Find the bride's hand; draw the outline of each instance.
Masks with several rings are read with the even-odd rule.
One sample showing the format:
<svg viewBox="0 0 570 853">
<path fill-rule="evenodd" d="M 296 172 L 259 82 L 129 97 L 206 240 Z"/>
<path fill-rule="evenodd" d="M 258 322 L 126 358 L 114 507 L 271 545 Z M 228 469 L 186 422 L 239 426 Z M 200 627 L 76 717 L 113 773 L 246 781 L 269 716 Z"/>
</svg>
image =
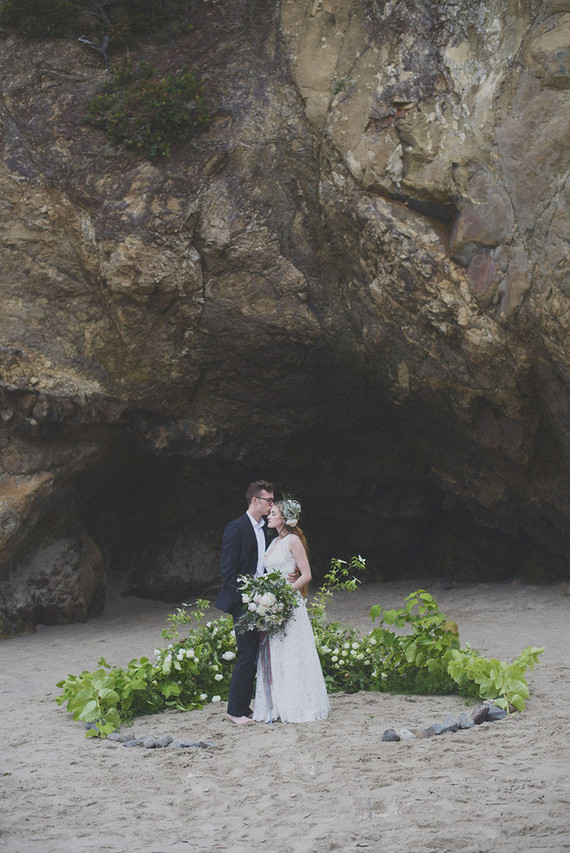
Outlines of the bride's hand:
<svg viewBox="0 0 570 853">
<path fill-rule="evenodd" d="M 301 573 L 297 566 L 296 568 L 295 566 L 295 570 L 288 574 L 287 579 L 291 584 L 295 583 L 296 580 L 300 577 Z"/>
</svg>

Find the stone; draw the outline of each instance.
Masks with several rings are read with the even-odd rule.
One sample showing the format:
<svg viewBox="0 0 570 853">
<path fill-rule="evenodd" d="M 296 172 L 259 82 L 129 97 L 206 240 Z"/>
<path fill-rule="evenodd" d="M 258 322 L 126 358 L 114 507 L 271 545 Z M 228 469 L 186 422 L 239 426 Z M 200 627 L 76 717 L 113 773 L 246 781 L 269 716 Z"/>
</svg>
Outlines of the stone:
<svg viewBox="0 0 570 853">
<path fill-rule="evenodd" d="M 491 722 L 501 720 L 507 716 L 507 711 L 491 703 L 488 708 L 487 720 Z"/>
<path fill-rule="evenodd" d="M 459 729 L 468 729 L 474 726 L 475 724 L 474 720 L 470 717 L 464 712 L 459 713 Z"/>
<path fill-rule="evenodd" d="M 442 734 L 444 730 L 444 726 L 440 723 L 436 722 L 425 729 L 427 737 L 429 737 Z"/>
<path fill-rule="evenodd" d="M 426 731 L 424 728 L 420 727 L 412 727 L 408 730 L 418 739 L 425 739 L 427 736 Z"/>
<path fill-rule="evenodd" d="M 173 738 L 169 735 L 165 734 L 158 738 L 157 742 L 157 746 L 160 747 L 165 747 L 169 745 L 169 744 L 173 742 Z"/>
<path fill-rule="evenodd" d="M 130 747 L 140 746 L 142 745 L 138 739 L 134 738 L 123 743 L 123 746 Z"/>
<path fill-rule="evenodd" d="M 443 732 L 450 732 L 455 733 L 460 727 L 460 723 L 459 719 L 456 715 L 449 713 L 451 714 L 447 714 L 443 721 Z"/>
<path fill-rule="evenodd" d="M 415 739 L 416 739 L 416 735 L 410 729 L 406 728 L 402 728 L 399 733 L 400 737 L 400 740 Z"/>
<path fill-rule="evenodd" d="M 158 744 L 157 738 L 149 737 L 143 740 L 142 745 L 147 749 L 153 749 L 157 748 Z"/>
<path fill-rule="evenodd" d="M 473 711 L 471 715 L 475 725 L 479 725 L 487 720 L 489 715 L 489 706 L 486 704 L 480 706 Z"/>
<path fill-rule="evenodd" d="M 400 742 L 400 737 L 393 728 L 390 728 L 385 730 L 382 736 L 381 740 L 384 742 Z"/>
</svg>

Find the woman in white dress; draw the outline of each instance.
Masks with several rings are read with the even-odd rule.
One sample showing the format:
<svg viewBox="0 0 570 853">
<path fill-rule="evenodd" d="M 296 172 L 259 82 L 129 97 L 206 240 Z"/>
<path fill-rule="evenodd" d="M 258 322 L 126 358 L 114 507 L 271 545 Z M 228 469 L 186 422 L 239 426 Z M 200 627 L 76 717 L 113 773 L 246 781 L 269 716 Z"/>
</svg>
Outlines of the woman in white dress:
<svg viewBox="0 0 570 853">
<path fill-rule="evenodd" d="M 300 601 L 283 630 L 262 640 L 257 669 L 257 679 L 253 720 L 267 722 L 280 719 L 284 722 L 306 722 L 324 719 L 329 715 L 330 706 L 310 621 L 302 593 L 311 579 L 311 571 L 306 550 L 306 540 L 298 524 L 301 507 L 296 500 L 275 501 L 268 517 L 268 527 L 276 530 L 278 534 L 265 553 L 264 566 L 268 572 L 278 572 L 287 577 L 293 574 L 298 575 L 292 586 L 297 592 Z M 262 643 L 269 643 L 268 650 Z"/>
</svg>

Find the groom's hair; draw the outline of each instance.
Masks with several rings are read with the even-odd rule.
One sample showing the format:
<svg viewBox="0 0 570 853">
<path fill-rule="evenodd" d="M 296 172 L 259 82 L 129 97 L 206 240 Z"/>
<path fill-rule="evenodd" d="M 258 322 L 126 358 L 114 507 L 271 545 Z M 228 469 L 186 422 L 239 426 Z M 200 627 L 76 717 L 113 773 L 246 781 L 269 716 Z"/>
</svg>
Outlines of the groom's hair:
<svg viewBox="0 0 570 853">
<path fill-rule="evenodd" d="M 252 498 L 258 496 L 259 492 L 264 490 L 269 492 L 274 493 L 275 488 L 274 484 L 264 480 L 259 480 L 250 484 L 246 492 L 246 497 L 247 505 L 249 506 L 252 500 Z"/>
</svg>

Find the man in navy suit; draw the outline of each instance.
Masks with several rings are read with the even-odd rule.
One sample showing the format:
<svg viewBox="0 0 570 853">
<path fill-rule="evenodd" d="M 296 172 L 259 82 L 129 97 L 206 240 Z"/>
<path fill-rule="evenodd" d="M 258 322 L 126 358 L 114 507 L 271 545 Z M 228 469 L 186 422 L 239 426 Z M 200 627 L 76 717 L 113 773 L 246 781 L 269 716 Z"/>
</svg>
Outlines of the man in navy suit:
<svg viewBox="0 0 570 853">
<path fill-rule="evenodd" d="M 235 624 L 243 612 L 241 594 L 237 587 L 237 576 L 247 574 L 253 575 L 262 573 L 263 557 L 268 543 L 267 528 L 264 517 L 268 515 L 274 501 L 274 485 L 264 480 L 259 480 L 249 485 L 246 494 L 248 509 L 244 514 L 226 526 L 222 539 L 221 564 L 222 588 L 215 602 L 216 607 L 231 614 Z M 231 680 L 227 709 L 228 717 L 238 725 L 250 722 L 252 714 L 250 704 L 253 693 L 256 670 L 256 661 L 260 635 L 254 630 L 242 632 L 236 630 L 236 638 L 238 653 Z"/>
</svg>

